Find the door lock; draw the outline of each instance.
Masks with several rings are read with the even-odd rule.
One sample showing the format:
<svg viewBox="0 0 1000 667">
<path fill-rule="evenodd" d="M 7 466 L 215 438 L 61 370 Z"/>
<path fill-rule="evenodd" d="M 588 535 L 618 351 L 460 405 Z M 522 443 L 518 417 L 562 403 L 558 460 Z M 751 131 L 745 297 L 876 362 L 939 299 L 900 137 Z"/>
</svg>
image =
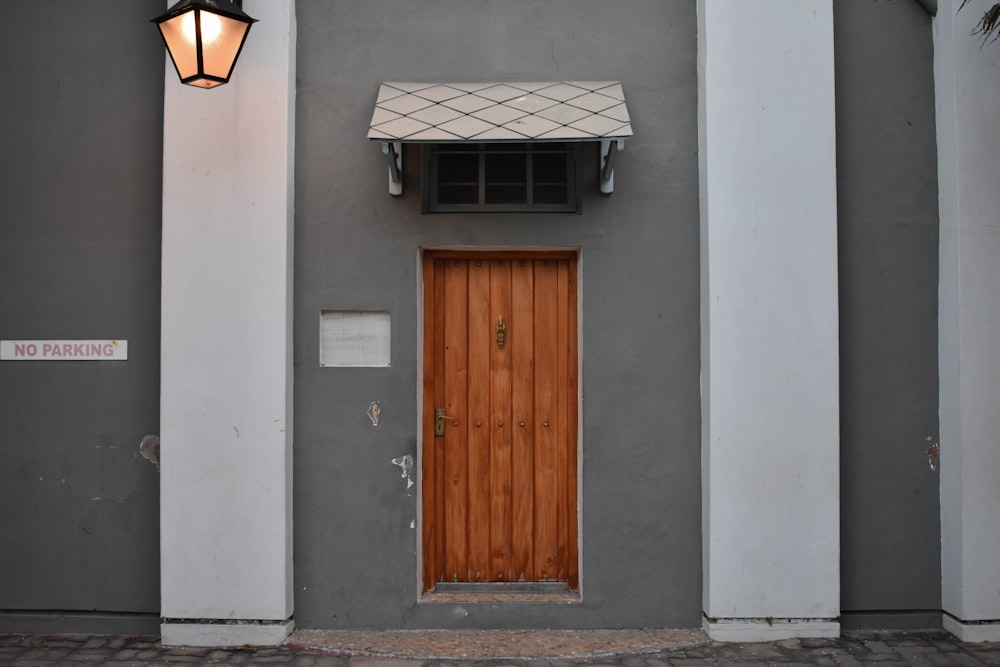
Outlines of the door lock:
<svg viewBox="0 0 1000 667">
<path fill-rule="evenodd" d="M 444 437 L 445 433 L 445 420 L 449 419 L 453 419 L 453 426 L 458 426 L 458 421 L 452 417 L 448 417 L 445 413 L 445 408 L 435 408 L 435 414 L 434 433 L 435 437 Z"/>
</svg>

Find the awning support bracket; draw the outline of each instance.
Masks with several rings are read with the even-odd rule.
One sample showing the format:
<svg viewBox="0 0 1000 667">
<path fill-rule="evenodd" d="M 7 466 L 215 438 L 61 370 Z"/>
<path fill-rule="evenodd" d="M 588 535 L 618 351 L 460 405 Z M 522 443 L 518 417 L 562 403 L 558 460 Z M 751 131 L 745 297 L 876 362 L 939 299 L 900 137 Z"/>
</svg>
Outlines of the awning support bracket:
<svg viewBox="0 0 1000 667">
<path fill-rule="evenodd" d="M 600 144 L 601 161 L 600 182 L 600 189 L 602 193 L 607 194 L 613 193 L 614 189 L 614 164 L 618 153 L 624 150 L 624 139 L 601 139 Z"/>
<path fill-rule="evenodd" d="M 388 183 L 389 193 L 396 196 L 402 195 L 403 191 L 402 168 L 402 142 L 398 141 L 391 142 L 382 142 L 382 151 L 388 160 L 389 179 Z"/>
</svg>

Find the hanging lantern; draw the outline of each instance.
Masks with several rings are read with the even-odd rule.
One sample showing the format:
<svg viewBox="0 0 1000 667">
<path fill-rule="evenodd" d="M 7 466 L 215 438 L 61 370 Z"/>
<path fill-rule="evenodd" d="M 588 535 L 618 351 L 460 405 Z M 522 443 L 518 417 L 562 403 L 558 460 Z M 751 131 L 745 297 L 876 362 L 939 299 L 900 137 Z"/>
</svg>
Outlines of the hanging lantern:
<svg viewBox="0 0 1000 667">
<path fill-rule="evenodd" d="M 182 83 L 205 88 L 211 88 L 228 82 L 251 26 L 256 20 L 242 12 L 242 0 L 181 0 L 161 16 L 152 20 L 157 25 Z"/>
</svg>

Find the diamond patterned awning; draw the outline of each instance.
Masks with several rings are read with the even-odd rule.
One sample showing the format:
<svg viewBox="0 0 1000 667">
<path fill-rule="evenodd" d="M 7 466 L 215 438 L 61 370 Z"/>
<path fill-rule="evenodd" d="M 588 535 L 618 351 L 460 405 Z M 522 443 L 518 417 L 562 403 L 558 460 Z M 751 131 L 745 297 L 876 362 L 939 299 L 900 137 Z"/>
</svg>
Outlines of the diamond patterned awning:
<svg viewBox="0 0 1000 667">
<path fill-rule="evenodd" d="M 574 81 L 568 82 L 468 83 L 411 83 L 391 82 L 381 83 L 367 138 L 377 141 L 429 142 L 582 141 L 632 137 L 632 130 L 621 83 L 613 81 Z"/>
</svg>

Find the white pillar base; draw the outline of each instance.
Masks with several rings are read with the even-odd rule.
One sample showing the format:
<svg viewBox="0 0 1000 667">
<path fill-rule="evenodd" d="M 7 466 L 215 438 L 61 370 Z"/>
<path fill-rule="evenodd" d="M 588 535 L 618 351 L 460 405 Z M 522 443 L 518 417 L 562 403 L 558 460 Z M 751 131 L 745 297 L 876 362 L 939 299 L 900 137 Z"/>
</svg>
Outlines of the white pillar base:
<svg viewBox="0 0 1000 667">
<path fill-rule="evenodd" d="M 294 626 L 293 620 L 279 621 L 264 620 L 258 621 L 177 622 L 165 619 L 161 624 L 161 643 L 165 646 L 220 647 L 259 646 L 279 646 L 285 643 Z"/>
<path fill-rule="evenodd" d="M 1000 642 L 1000 620 L 986 621 L 962 621 L 947 613 L 943 613 L 943 628 L 964 642 Z"/>
<path fill-rule="evenodd" d="M 830 619 L 784 619 L 778 618 L 766 619 L 762 618 L 734 619 L 719 618 L 713 619 L 703 618 L 703 630 L 713 641 L 730 642 L 765 642 L 796 638 L 838 638 L 841 633 L 840 622 Z"/>
</svg>

